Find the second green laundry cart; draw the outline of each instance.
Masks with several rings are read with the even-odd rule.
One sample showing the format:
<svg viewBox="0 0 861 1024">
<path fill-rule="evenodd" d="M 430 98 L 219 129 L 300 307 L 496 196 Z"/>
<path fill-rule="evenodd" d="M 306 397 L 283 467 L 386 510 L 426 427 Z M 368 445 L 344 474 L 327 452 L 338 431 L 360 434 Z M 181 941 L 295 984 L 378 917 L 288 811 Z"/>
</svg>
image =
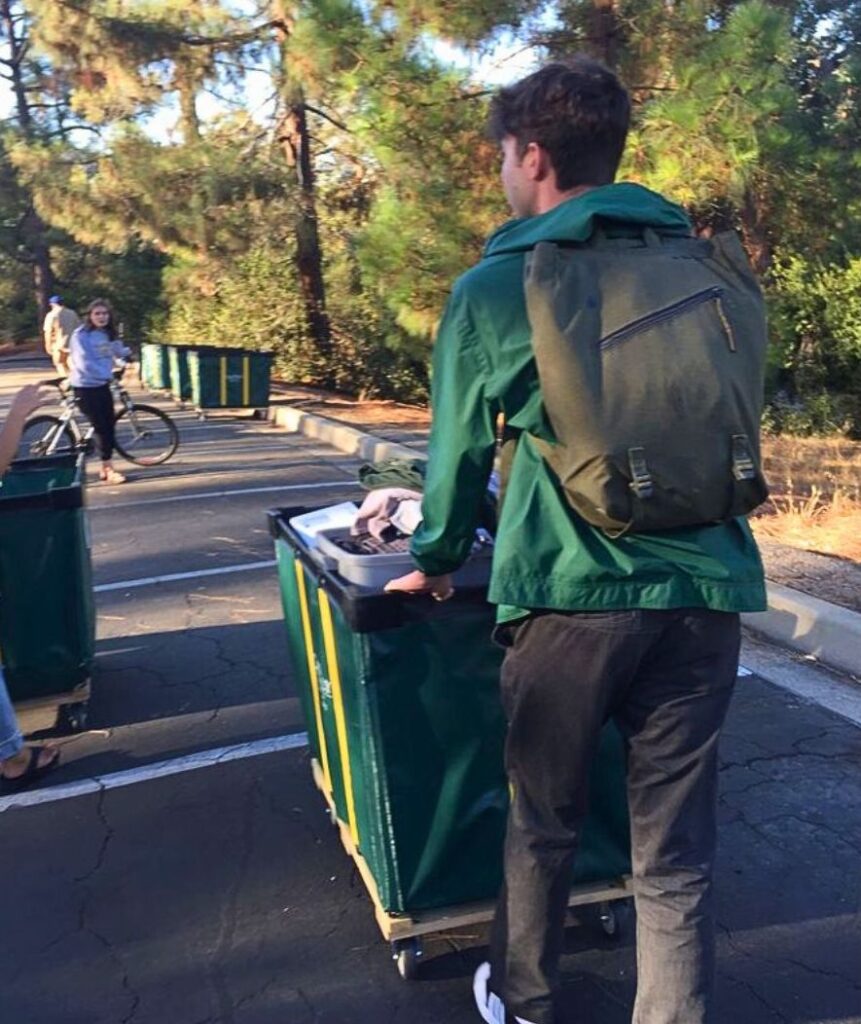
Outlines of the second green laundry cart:
<svg viewBox="0 0 861 1024">
<path fill-rule="evenodd" d="M 78 453 L 15 461 L 0 482 L 0 643 L 5 680 L 20 717 L 58 712 L 72 729 L 84 727 L 95 648 L 95 615 L 89 531 L 84 504 L 84 457 Z"/>
</svg>

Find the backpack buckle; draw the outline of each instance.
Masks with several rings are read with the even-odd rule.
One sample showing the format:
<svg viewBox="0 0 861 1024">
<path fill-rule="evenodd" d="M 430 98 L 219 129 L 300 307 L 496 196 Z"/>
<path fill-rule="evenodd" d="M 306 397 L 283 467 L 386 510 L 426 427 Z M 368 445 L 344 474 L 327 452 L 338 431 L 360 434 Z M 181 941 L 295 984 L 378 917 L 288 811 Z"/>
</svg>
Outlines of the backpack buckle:
<svg viewBox="0 0 861 1024">
<path fill-rule="evenodd" d="M 738 481 L 755 479 L 756 474 L 756 467 L 751 450 L 749 440 L 746 434 L 732 435 L 732 469 L 734 478 Z"/>
<path fill-rule="evenodd" d="M 653 482 L 647 466 L 644 447 L 628 448 L 628 460 L 631 477 L 630 487 L 639 500 L 647 499 L 653 496 L 654 490 Z"/>
</svg>

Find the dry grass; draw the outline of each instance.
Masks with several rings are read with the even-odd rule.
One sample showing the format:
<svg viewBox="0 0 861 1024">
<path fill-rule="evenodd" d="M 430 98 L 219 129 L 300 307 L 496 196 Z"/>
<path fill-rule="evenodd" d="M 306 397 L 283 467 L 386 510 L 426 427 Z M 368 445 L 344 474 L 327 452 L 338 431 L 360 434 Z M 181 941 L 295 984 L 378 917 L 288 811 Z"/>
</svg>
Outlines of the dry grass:
<svg viewBox="0 0 861 1024">
<path fill-rule="evenodd" d="M 842 438 L 828 439 L 782 436 L 763 438 L 763 458 L 765 471 L 771 490 L 771 499 L 753 519 L 753 527 L 758 536 L 800 548 L 835 555 L 861 563 L 861 443 Z"/>
</svg>

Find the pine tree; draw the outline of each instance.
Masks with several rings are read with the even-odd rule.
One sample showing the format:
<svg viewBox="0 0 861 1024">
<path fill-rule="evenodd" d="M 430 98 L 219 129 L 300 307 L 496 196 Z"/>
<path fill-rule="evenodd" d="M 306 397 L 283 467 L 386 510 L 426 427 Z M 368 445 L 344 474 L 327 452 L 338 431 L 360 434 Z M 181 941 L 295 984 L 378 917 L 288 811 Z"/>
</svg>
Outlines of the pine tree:
<svg viewBox="0 0 861 1024">
<path fill-rule="evenodd" d="M 4 232 L 4 250 L 7 255 L 30 268 L 34 295 L 40 318 L 44 317 L 49 307 L 48 299 L 55 289 L 48 227 L 36 210 L 32 195 L 17 179 L 17 175 L 8 161 L 8 149 L 19 139 L 27 143 L 32 142 L 44 135 L 46 118 L 45 113 L 52 106 L 44 69 L 30 54 L 30 19 L 22 4 L 16 0 L 0 0 L 0 76 L 8 82 L 14 101 L 14 113 L 4 132 L 2 172 L 8 186 L 3 191 L 3 223 L 9 225 Z"/>
</svg>

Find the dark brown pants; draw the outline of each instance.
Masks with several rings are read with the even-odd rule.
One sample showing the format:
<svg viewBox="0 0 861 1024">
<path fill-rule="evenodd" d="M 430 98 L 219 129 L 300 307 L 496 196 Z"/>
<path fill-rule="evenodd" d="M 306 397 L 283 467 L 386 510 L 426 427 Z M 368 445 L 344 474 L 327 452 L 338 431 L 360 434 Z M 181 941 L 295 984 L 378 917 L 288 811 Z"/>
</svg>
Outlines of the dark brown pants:
<svg viewBox="0 0 861 1024">
<path fill-rule="evenodd" d="M 491 947 L 491 988 L 504 999 L 509 1014 L 537 1024 L 555 1024 L 553 1001 L 573 859 L 588 806 L 590 768 L 603 724 L 613 718 L 625 740 L 628 757 L 627 781 L 637 922 L 638 987 L 633 1024 L 711 1024 L 714 956 L 712 881 L 716 836 L 717 744 L 737 675 L 740 632 L 738 615 L 697 609 L 537 614 L 497 631 L 500 641 L 509 644 L 502 672 L 502 697 L 509 723 L 505 762 L 513 793 L 505 846 L 505 885 L 500 898 Z"/>
</svg>

